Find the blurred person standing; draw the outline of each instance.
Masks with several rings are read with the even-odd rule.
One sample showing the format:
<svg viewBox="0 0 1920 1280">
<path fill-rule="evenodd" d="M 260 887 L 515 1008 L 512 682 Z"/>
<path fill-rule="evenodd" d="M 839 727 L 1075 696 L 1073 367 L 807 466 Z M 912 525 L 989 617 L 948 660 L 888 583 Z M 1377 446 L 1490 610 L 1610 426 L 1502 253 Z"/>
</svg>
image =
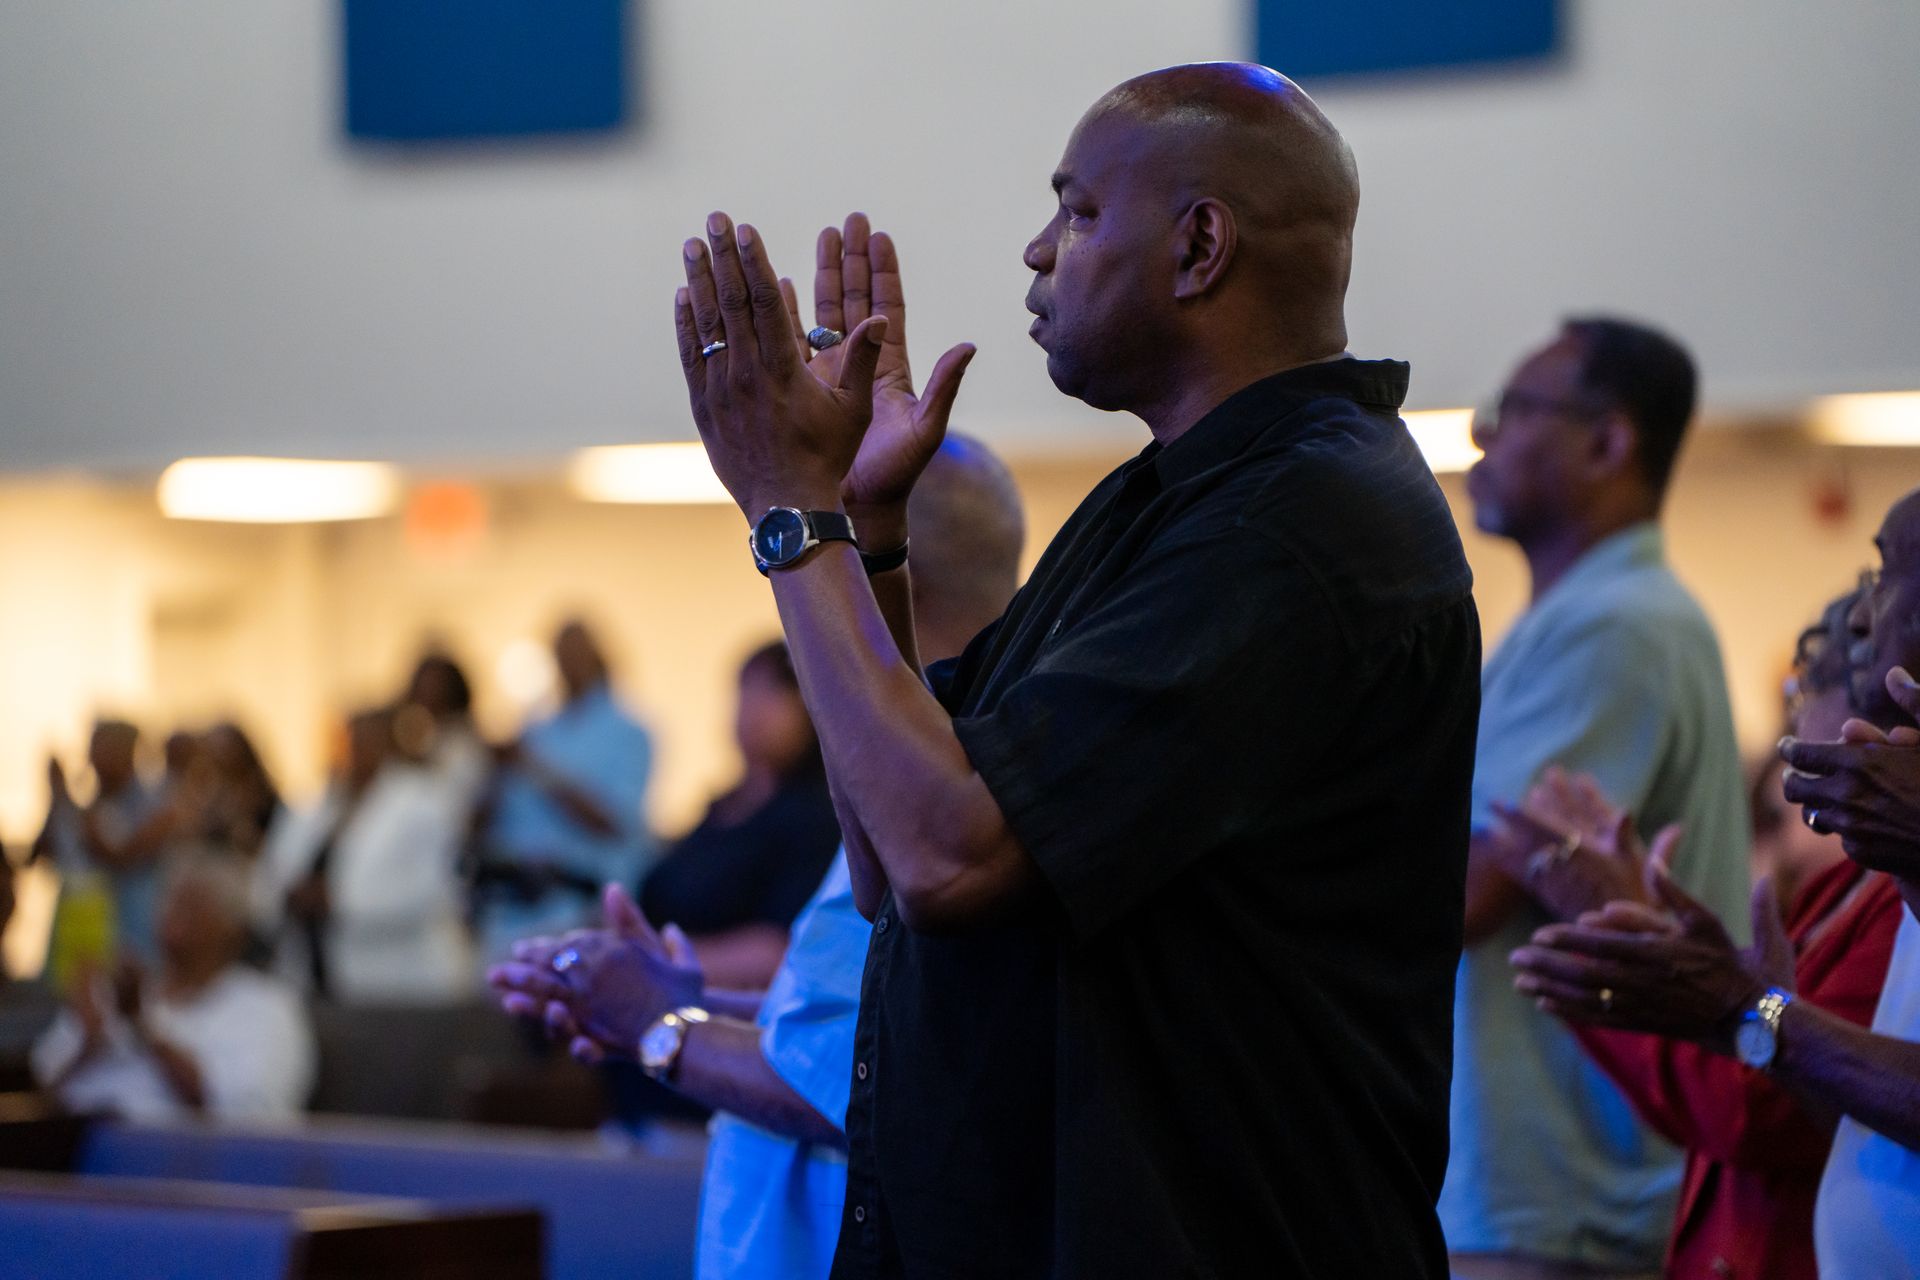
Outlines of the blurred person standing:
<svg viewBox="0 0 1920 1280">
<path fill-rule="evenodd" d="M 50 859 L 62 878 L 49 954 L 56 984 L 63 984 L 70 968 L 80 961 L 110 961 L 115 951 L 150 960 L 156 955 L 155 931 L 161 855 L 175 825 L 161 795 L 140 778 L 137 763 L 139 732 L 130 722 L 103 718 L 92 729 L 87 757 L 94 781 L 94 796 L 84 808 L 76 802 L 58 758 L 48 759 L 49 813 L 29 860 Z"/>
<path fill-rule="evenodd" d="M 1857 589 L 1831 603 L 1816 624 L 1807 628 L 1797 640 L 1791 672 L 1784 685 L 1784 729 L 1787 734 L 1813 741 L 1838 740 L 1843 723 L 1855 714 L 1852 693 L 1852 649 L 1866 626 L 1864 615 L 1874 576 L 1868 573 Z M 1750 802 L 1753 823 L 1752 880 L 1771 878 L 1778 901 L 1790 911 L 1802 887 L 1845 860 L 1845 851 L 1837 836 L 1812 830 L 1802 819 L 1798 807 L 1786 802 L 1783 792 L 1785 766 L 1775 750 L 1755 770 Z"/>
<path fill-rule="evenodd" d="M 266 834 L 284 810 L 281 797 L 252 739 L 239 724 L 226 720 L 201 733 L 174 802 L 178 810 L 176 834 L 184 841 L 206 844 L 252 861 L 260 855 Z"/>
<path fill-rule="evenodd" d="M 418 660 L 395 718 L 395 737 L 406 755 L 422 763 L 447 786 L 464 819 L 476 813 L 492 772 L 492 756 L 473 723 L 471 686 L 461 666 L 444 653 L 428 653 Z"/>
<path fill-rule="evenodd" d="M 321 997 L 346 1002 L 454 1002 L 471 994 L 474 984 L 458 860 L 465 829 L 461 806 L 438 775 L 401 755 L 393 745 L 394 712 L 371 708 L 350 718 L 345 764 L 320 801 L 309 809 L 286 812 L 271 830 L 253 882 L 254 923 L 277 942 L 278 970 Z"/>
<path fill-rule="evenodd" d="M 689 937 L 708 981 L 723 988 L 765 988 L 786 950 L 789 927 L 832 860 L 841 839 L 817 739 L 784 642 L 774 640 L 751 653 L 739 671 L 734 737 L 744 764 L 743 778 L 713 801 L 696 827 L 669 847 L 642 883 L 637 901 L 650 920 L 678 925 Z"/>
<path fill-rule="evenodd" d="M 1496 1280 L 1657 1275 L 1673 1221 L 1682 1170 L 1682 1154 L 1640 1122 L 1626 1096 L 1585 1053 L 1569 1029 L 1515 994 L 1507 956 L 1549 918 L 1502 867 L 1494 840 L 1495 802 L 1523 798 L 1550 764 L 1586 773 L 1651 831 L 1682 822 L 1688 845 L 1676 876 L 1718 911 L 1738 919 L 1747 904 L 1749 835 L 1743 780 L 1719 647 L 1708 618 L 1667 566 L 1659 515 L 1697 394 L 1693 361 L 1673 339 L 1643 326 L 1612 318 L 1575 319 L 1519 365 L 1475 436 L 1484 453 L 1466 481 L 1481 530 L 1517 542 L 1532 575 L 1532 601 L 1486 664 L 1475 772 L 1465 934 L 1455 1007 L 1452 1160 L 1439 1205 L 1456 1277 Z"/>
<path fill-rule="evenodd" d="M 587 922 L 595 912 L 600 889 L 606 882 L 635 883 L 653 850 L 642 810 L 653 758 L 650 735 L 617 701 L 602 648 L 584 622 L 575 619 L 561 626 L 552 645 L 565 699 L 556 712 L 527 726 L 519 738 L 502 746 L 488 813 L 479 832 L 478 914 L 483 960 L 507 959 L 517 938 L 559 932 Z"/>
<path fill-rule="evenodd" d="M 1834 1115 L 1768 1076 L 1764 1064 L 1731 1054 L 1709 1018 L 1683 1037 L 1639 1034 L 1634 1019 L 1662 1013 L 1685 983 L 1664 977 L 1655 991 L 1625 987 L 1605 992 L 1602 1011 L 1619 1015 L 1613 1026 L 1573 1024 L 1583 1046 L 1655 1129 L 1688 1153 L 1665 1269 L 1670 1277 L 1799 1279 L 1817 1275 L 1813 1230 L 1816 1193 L 1833 1139 Z M 1794 813 L 1790 827 L 1804 833 L 1810 871 L 1798 892 L 1785 898 L 1771 880 L 1755 887 L 1753 914 L 1756 938 L 1779 937 L 1781 981 L 1797 998 L 1861 1027 L 1874 1017 L 1903 909 L 1893 880 L 1847 860 L 1836 837 L 1810 832 Z M 1590 780 L 1549 772 L 1519 813 L 1506 814 L 1524 862 L 1508 864 L 1555 918 L 1584 921 L 1633 906 L 1664 920 L 1673 894 L 1640 845 L 1632 818 L 1612 804 Z M 1856 591 L 1836 601 L 1802 638 L 1790 681 L 1791 731 L 1817 740 L 1839 739 L 1851 707 L 1846 618 L 1861 594 Z M 1521 995 L 1539 995 L 1550 973 L 1527 967 L 1541 951 L 1532 943 L 1514 953 Z M 1687 857 L 1683 831 L 1657 836 L 1654 847 L 1680 862 Z"/>
<path fill-rule="evenodd" d="M 33 1068 L 41 1084 L 77 1111 L 103 1111 L 138 1121 L 197 1114 L 219 1119 L 291 1116 L 301 1110 L 314 1080 L 315 1058 L 311 1033 L 297 996 L 285 985 L 238 963 L 246 937 L 247 869 L 229 854 L 185 854 L 170 867 L 160 906 L 158 931 L 160 967 L 152 977 L 130 960 L 115 967 L 110 980 L 99 970 L 75 984 L 70 1004 L 33 1050 Z"/>
</svg>

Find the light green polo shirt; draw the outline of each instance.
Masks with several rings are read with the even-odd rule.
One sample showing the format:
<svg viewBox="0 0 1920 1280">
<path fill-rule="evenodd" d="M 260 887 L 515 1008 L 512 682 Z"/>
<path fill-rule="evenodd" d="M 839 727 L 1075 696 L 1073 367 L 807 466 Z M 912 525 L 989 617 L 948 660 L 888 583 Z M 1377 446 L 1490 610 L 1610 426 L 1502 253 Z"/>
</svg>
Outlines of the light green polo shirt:
<svg viewBox="0 0 1920 1280">
<path fill-rule="evenodd" d="M 1719 647 L 1709 620 L 1666 565 L 1662 533 L 1648 522 L 1599 542 L 1519 619 L 1485 666 L 1472 807 L 1476 830 L 1490 825 L 1493 800 L 1517 803 L 1548 764 L 1593 774 L 1610 797 L 1637 815 L 1643 835 L 1680 821 L 1687 830 L 1674 862 L 1675 880 L 1719 914 L 1738 939 L 1747 935 L 1750 833 L 1744 782 Z M 1459 1252 L 1517 1252 L 1604 1268 L 1658 1270 L 1673 1223 L 1682 1155 L 1639 1122 L 1621 1092 L 1589 1061 L 1568 1029 L 1515 992 L 1508 957 L 1546 918 L 1530 906 L 1463 957 L 1457 986 L 1451 1161 L 1439 1206 L 1450 1249 Z"/>
</svg>

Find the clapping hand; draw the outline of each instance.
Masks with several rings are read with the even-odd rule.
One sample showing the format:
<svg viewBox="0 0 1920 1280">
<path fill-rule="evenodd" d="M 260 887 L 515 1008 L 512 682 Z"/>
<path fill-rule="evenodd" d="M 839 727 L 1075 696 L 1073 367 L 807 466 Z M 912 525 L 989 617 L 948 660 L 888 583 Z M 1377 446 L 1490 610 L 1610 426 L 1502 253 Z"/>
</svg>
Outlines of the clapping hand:
<svg viewBox="0 0 1920 1280">
<path fill-rule="evenodd" d="M 1650 850 L 1641 840 L 1631 813 L 1611 802 L 1593 778 L 1550 765 L 1517 808 L 1495 802 L 1496 820 L 1487 845 L 1503 870 L 1526 890 L 1541 908 L 1560 920 L 1571 920 L 1616 901 L 1648 904 L 1656 901 L 1653 868 L 1669 869 L 1683 832 L 1677 824 L 1659 831 Z"/>
<path fill-rule="evenodd" d="M 1920 731 L 1906 725 L 1884 732 L 1864 720 L 1846 721 L 1838 743 L 1818 743 L 1786 738 L 1779 751 L 1790 768 L 1783 781 L 1784 798 L 1803 807 L 1806 822 L 1816 831 L 1838 833 L 1848 856 L 1864 866 L 1910 881 L 1920 880 Z M 1895 667 L 1887 676 L 1887 690 L 1895 702 L 1910 715 L 1920 718 L 1920 687 L 1903 667 Z"/>
<path fill-rule="evenodd" d="M 706 240 L 690 239 L 682 246 L 687 285 L 675 294 L 675 325 L 693 416 L 715 472 L 751 521 L 775 505 L 820 509 L 835 508 L 871 420 L 875 375 L 888 322 L 884 315 L 868 316 L 844 337 L 847 350 L 831 384 L 809 373 L 789 306 L 791 286 L 783 288 L 754 229 L 717 212 L 708 217 Z"/>
<path fill-rule="evenodd" d="M 634 1058 L 641 1035 L 663 1014 L 698 1001 L 705 983 L 689 942 L 675 925 L 656 932 L 630 897 L 616 885 L 606 887 L 603 928 L 576 931 L 561 938 L 537 938 L 515 944 L 514 961 L 493 967 L 487 976 L 507 1013 L 542 1019 L 550 1035 L 567 1039 L 574 1057 L 590 1062 L 609 1057 Z"/>
<path fill-rule="evenodd" d="M 842 333 L 877 315 L 886 319 L 873 386 L 871 424 L 842 486 L 842 501 L 868 550 L 896 546 L 905 536 L 905 503 L 916 481 L 943 441 L 960 382 L 976 350 L 971 344 L 958 344 L 939 358 L 923 395 L 915 393 L 908 357 L 905 298 L 897 252 L 889 234 L 871 231 L 866 214 L 849 214 L 843 228 L 826 227 L 818 236 L 813 290 L 815 326 Z M 816 377 L 830 384 L 837 381 L 847 344 L 836 344 L 816 354 L 803 338 L 799 347 Z M 797 334 L 803 331 L 791 282 L 782 282 Z"/>
<path fill-rule="evenodd" d="M 1737 1018 L 1771 986 L 1794 989 L 1794 955 L 1769 878 L 1757 883 L 1751 903 L 1754 944 L 1744 952 L 1735 946 L 1719 918 L 1675 883 L 1658 862 L 1649 871 L 1653 903 L 1615 902 L 1572 923 L 1547 925 L 1509 957 L 1517 972 L 1514 988 L 1544 1011 L 1575 1021 L 1676 1037 L 1729 1053 Z"/>
</svg>

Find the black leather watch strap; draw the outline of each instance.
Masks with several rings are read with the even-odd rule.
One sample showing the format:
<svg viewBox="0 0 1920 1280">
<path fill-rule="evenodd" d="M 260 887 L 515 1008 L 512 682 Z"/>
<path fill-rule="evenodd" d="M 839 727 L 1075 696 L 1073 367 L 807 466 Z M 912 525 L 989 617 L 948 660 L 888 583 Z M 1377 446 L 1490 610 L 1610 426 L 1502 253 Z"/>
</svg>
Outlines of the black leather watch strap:
<svg viewBox="0 0 1920 1280">
<path fill-rule="evenodd" d="M 869 553 L 863 550 L 860 554 L 866 574 L 870 577 L 897 569 L 907 562 L 910 543 L 903 541 L 897 548 L 874 553 Z"/>
<path fill-rule="evenodd" d="M 834 541 L 856 542 L 852 521 L 844 513 L 826 510 L 812 510 L 804 513 L 814 539 L 821 542 Z"/>
</svg>

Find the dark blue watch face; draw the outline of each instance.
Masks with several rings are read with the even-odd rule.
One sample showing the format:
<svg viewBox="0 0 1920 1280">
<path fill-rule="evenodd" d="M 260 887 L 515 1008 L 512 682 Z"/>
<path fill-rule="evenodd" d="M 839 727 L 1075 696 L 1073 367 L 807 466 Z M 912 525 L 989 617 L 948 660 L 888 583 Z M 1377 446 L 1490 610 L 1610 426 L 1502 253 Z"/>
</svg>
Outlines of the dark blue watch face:
<svg viewBox="0 0 1920 1280">
<path fill-rule="evenodd" d="M 774 508 L 765 515 L 757 525 L 754 534 L 756 551 L 763 562 L 776 566 L 786 564 L 801 554 L 805 547 L 807 532 L 805 521 L 797 511 L 785 508 Z"/>
</svg>

